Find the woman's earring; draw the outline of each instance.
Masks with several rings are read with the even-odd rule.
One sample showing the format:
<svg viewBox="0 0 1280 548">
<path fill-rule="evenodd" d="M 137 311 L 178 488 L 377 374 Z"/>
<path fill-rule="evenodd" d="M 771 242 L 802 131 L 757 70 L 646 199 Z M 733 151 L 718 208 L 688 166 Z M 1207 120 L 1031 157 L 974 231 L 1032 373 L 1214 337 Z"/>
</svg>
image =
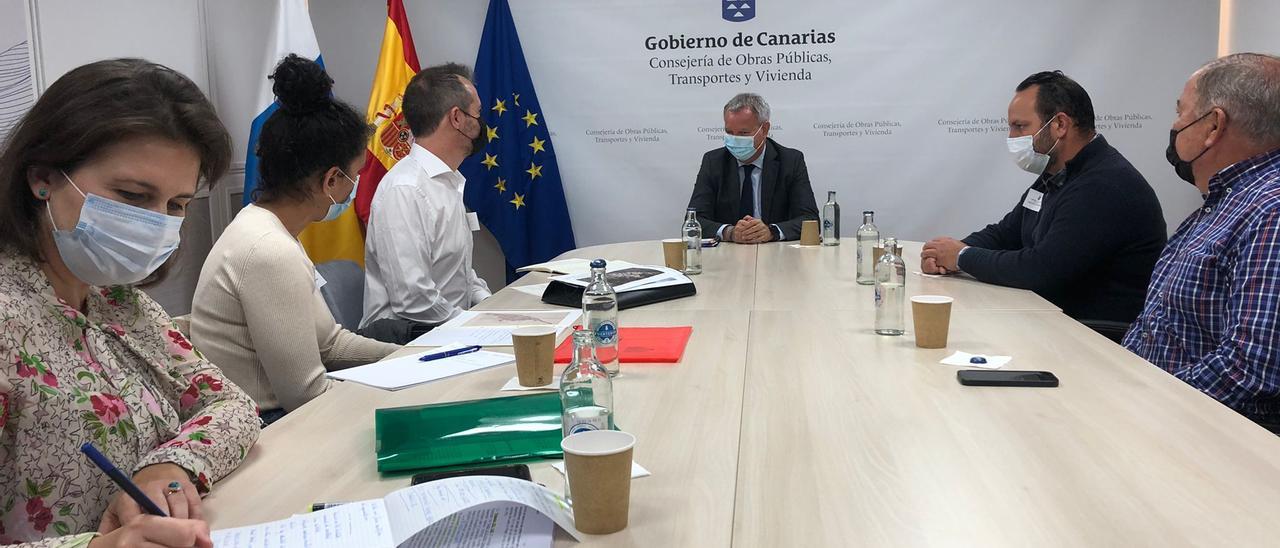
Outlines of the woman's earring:
<svg viewBox="0 0 1280 548">
<path fill-rule="evenodd" d="M 38 191 L 38 195 L 40 199 L 46 199 L 48 196 L 48 190 L 43 188 Z"/>
</svg>

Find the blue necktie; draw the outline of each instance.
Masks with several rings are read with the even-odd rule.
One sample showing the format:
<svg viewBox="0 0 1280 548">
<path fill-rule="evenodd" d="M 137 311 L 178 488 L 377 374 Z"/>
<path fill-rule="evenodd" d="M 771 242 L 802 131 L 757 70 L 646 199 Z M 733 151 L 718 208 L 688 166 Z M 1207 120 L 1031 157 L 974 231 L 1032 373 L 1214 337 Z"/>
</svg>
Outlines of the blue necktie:
<svg viewBox="0 0 1280 548">
<path fill-rule="evenodd" d="M 744 173 L 741 185 L 742 189 L 740 203 L 740 208 L 739 219 L 749 215 L 754 216 L 754 205 L 752 176 L 755 166 L 751 164 L 747 164 L 743 166 Z"/>
</svg>

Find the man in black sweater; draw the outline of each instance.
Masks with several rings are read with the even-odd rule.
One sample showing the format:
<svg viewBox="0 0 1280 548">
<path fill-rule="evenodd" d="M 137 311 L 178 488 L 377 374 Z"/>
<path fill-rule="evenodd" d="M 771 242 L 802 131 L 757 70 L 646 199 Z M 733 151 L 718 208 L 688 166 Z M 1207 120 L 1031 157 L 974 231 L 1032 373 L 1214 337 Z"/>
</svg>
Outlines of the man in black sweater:
<svg viewBox="0 0 1280 548">
<path fill-rule="evenodd" d="M 1140 173 L 1095 130 L 1093 108 L 1088 95 L 1080 85 L 1058 71 L 1035 73 L 1020 84 L 1008 110 L 1009 135 L 1008 147 L 1018 166 L 1039 176 L 1003 219 L 961 240 L 939 237 L 924 244 L 921 269 L 926 273 L 964 272 L 983 282 L 1033 290 L 1076 319 L 1095 326 L 1113 322 L 1115 330 L 1131 322 L 1141 310 L 1154 264 L 1166 242 L 1166 227 L 1157 197 Z"/>
</svg>

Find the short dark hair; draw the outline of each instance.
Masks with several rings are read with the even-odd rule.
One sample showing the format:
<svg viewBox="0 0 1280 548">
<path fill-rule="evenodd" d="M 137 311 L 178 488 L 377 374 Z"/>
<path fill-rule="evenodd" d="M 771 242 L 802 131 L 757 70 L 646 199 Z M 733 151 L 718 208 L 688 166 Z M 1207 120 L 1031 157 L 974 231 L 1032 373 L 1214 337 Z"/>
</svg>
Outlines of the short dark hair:
<svg viewBox="0 0 1280 548">
<path fill-rule="evenodd" d="M 200 159 L 200 176 L 211 187 L 227 170 L 231 155 L 230 137 L 209 100 L 189 78 L 167 67 L 140 59 L 113 59 L 95 62 L 73 69 L 56 80 L 14 127 L 0 155 L 0 233 L 4 234 L 2 246 L 40 262 L 44 261 L 39 248 L 39 230 L 44 203 L 33 196 L 28 181 L 28 171 L 33 168 L 59 169 L 69 173 L 104 149 L 123 140 L 140 137 L 158 137 L 188 144 L 196 150 Z M 163 277 L 163 267 L 140 285 L 153 282 Z"/>
<path fill-rule="evenodd" d="M 285 198 L 301 201 L 311 197 L 308 178 L 336 166 L 346 172 L 346 165 L 364 152 L 369 136 L 369 129 L 363 118 L 348 104 L 332 97 L 332 80 L 323 67 L 314 61 L 290 54 L 278 64 L 270 78 L 273 82 L 273 89 L 280 106 L 263 125 L 255 154 L 259 157 L 258 167 L 261 179 L 252 197 L 254 201 L 270 202 Z M 347 173 L 353 180 L 357 173 Z"/>
<path fill-rule="evenodd" d="M 1025 79 L 1017 86 L 1016 91 L 1021 92 L 1033 86 L 1038 86 L 1036 94 L 1036 110 L 1041 122 L 1045 123 L 1053 116 L 1060 112 L 1064 113 L 1074 121 L 1077 127 L 1086 132 L 1095 132 L 1095 117 L 1091 99 L 1082 86 L 1059 70 L 1034 73 Z"/>
<path fill-rule="evenodd" d="M 415 137 L 430 135 L 454 106 L 464 110 L 471 103 L 471 97 L 463 81 L 471 82 L 473 78 L 471 68 L 457 63 L 447 63 L 441 65 L 430 67 L 418 72 L 410 81 L 404 93 L 403 108 L 405 119 Z"/>
</svg>

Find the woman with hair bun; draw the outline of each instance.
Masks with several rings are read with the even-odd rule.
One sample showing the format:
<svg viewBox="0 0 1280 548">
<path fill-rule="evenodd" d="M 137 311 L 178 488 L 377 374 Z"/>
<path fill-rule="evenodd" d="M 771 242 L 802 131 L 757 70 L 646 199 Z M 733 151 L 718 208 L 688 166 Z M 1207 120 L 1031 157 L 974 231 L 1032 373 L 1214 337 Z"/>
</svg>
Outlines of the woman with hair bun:
<svg viewBox="0 0 1280 548">
<path fill-rule="evenodd" d="M 401 347 L 358 336 L 337 324 L 319 291 L 319 279 L 297 236 L 311 223 L 335 219 L 350 205 L 355 193 L 369 132 L 365 121 L 351 106 L 332 97 L 332 80 L 318 63 L 289 54 L 270 76 L 280 106 L 262 126 L 257 151 L 260 180 L 251 204 L 242 209 L 213 246 L 204 265 L 195 291 L 191 321 L 192 340 L 260 405 L 262 419 L 268 424 L 324 392 L 330 384 L 325 371 L 379 360 Z"/>
</svg>

